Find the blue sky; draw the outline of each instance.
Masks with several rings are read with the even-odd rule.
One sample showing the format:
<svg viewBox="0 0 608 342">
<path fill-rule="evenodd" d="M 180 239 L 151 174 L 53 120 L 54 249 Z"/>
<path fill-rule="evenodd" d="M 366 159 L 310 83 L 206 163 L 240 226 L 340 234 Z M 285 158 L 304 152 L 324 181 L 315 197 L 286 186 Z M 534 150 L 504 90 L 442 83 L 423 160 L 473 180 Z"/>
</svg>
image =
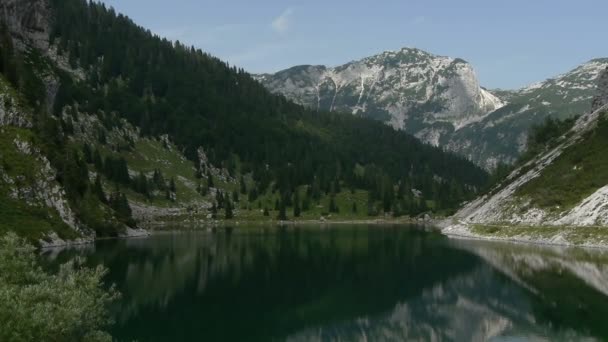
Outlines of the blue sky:
<svg viewBox="0 0 608 342">
<path fill-rule="evenodd" d="M 102 0 L 130 17 L 137 23 L 165 37 L 198 47 L 233 64 L 255 73 L 276 71 L 299 64 L 314 64 L 337 65 L 387 50 L 395 50 L 405 46 L 418 48 L 440 55 L 463 58 L 473 65 L 483 86 L 491 88 L 515 88 L 559 74 L 593 58 L 608 57 L 608 1 L 604 0 L 469 0 L 419 0 L 366 0 L 258 0 Z"/>
</svg>

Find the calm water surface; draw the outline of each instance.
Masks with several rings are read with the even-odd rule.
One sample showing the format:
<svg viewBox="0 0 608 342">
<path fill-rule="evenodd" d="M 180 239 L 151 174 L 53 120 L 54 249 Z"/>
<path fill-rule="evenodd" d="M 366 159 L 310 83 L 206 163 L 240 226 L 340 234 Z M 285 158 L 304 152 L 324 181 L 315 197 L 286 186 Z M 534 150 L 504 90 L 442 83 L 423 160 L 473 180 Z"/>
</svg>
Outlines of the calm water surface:
<svg viewBox="0 0 608 342">
<path fill-rule="evenodd" d="M 60 263 L 75 255 L 85 255 L 91 264 L 103 263 L 111 270 L 107 280 L 117 285 L 124 296 L 114 309 L 116 322 L 112 334 L 121 341 L 341 341 L 562 341 L 608 340 L 608 255 L 604 252 L 451 240 L 436 233 L 409 226 L 353 226 L 286 228 L 242 228 L 218 232 L 186 232 L 158 233 L 146 239 L 104 241 L 79 249 L 53 250 L 44 255 L 54 263 Z"/>
</svg>

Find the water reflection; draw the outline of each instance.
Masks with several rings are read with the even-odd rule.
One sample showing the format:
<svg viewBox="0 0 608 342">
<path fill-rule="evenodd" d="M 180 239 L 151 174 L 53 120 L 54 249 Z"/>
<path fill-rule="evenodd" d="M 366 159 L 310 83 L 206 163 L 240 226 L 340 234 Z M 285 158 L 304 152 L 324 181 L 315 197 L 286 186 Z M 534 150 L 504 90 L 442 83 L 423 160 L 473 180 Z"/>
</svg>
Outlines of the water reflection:
<svg viewBox="0 0 608 342">
<path fill-rule="evenodd" d="M 181 232 L 158 234 L 146 239 L 103 241 L 90 248 L 55 252 L 52 256 L 57 263 L 74 254 L 87 254 L 91 263 L 104 263 L 111 269 L 110 280 L 118 284 L 124 296 L 116 308 L 117 323 L 114 334 L 121 339 L 146 341 L 177 340 L 244 340 L 248 341 L 291 340 L 295 341 L 356 340 L 483 341 L 490 340 L 600 340 L 608 336 L 603 317 L 608 317 L 608 257 L 602 253 L 477 242 L 448 240 L 437 234 L 401 226 L 354 226 L 333 228 L 239 229 L 226 233 Z"/>
</svg>

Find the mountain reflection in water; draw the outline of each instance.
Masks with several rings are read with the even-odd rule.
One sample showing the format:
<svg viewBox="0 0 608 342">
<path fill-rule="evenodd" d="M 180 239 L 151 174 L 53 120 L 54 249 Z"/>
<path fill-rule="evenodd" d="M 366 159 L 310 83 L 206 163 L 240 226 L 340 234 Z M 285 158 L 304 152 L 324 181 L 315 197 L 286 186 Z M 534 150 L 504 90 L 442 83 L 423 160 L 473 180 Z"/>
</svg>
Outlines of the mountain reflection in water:
<svg viewBox="0 0 608 342">
<path fill-rule="evenodd" d="M 91 264 L 103 263 L 111 269 L 108 280 L 117 284 L 124 296 L 115 308 L 117 322 L 112 333 L 121 340 L 158 341 L 172 340 L 253 341 L 283 340 L 298 341 L 368 340 L 470 341 L 603 340 L 608 338 L 608 328 L 604 321 L 608 314 L 608 256 L 605 252 L 446 239 L 441 235 L 411 226 L 353 226 L 330 227 L 247 228 L 216 232 L 188 232 L 158 233 L 147 239 L 104 241 L 85 249 L 56 251 L 49 256 L 56 264 L 75 254 L 85 254 Z"/>
</svg>

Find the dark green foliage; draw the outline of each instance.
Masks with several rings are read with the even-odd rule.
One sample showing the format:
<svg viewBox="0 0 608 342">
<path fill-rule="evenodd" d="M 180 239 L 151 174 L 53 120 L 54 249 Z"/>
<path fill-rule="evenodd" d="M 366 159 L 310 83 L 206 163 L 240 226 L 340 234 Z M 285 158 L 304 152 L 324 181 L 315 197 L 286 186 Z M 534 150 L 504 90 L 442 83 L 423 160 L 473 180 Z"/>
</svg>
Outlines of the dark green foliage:
<svg viewBox="0 0 608 342">
<path fill-rule="evenodd" d="M 213 219 L 216 219 L 217 217 L 217 207 L 216 203 L 213 203 L 211 209 L 210 209 L 212 216 Z"/>
<path fill-rule="evenodd" d="M 604 116 L 598 123 L 597 127 L 591 131 L 580 141 L 564 150 L 561 155 L 543 170 L 540 176 L 529 181 L 518 190 L 517 194 L 531 198 L 533 204 L 548 209 L 557 209 L 561 211 L 570 208 L 608 183 L 608 145 L 608 120 Z"/>
<path fill-rule="evenodd" d="M 296 191 L 294 192 L 293 201 L 293 216 L 296 217 L 300 217 L 301 211 L 300 205 L 300 201 L 298 191 Z"/>
<path fill-rule="evenodd" d="M 117 183 L 125 185 L 129 185 L 131 181 L 126 160 L 122 157 L 115 157 L 110 155 L 103 160 L 103 170 L 101 170 L 108 179 Z"/>
<path fill-rule="evenodd" d="M 555 145 L 559 137 L 561 136 L 570 130 L 576 121 L 578 117 L 574 117 L 563 120 L 555 119 L 551 117 L 547 117 L 543 123 L 539 125 L 535 125 L 529 130 L 527 142 L 526 151 L 520 158 L 519 165 L 540 153 Z"/>
<path fill-rule="evenodd" d="M 332 194 L 330 197 L 330 199 L 328 209 L 330 213 L 339 213 L 339 209 L 335 201 L 335 195 Z"/>
<path fill-rule="evenodd" d="M 353 202 L 352 208 L 352 212 L 355 213 L 359 212 L 358 211 L 357 207 L 357 203 L 355 202 Z"/>
<path fill-rule="evenodd" d="M 83 153 L 85 161 L 89 164 L 92 164 L 93 162 L 93 153 L 89 144 L 87 143 L 86 142 L 83 146 Z"/>
<path fill-rule="evenodd" d="M 161 191 L 162 191 L 166 190 L 167 186 L 167 185 L 161 171 L 157 169 L 155 169 L 153 173 L 152 183 L 153 183 L 155 188 Z"/>
<path fill-rule="evenodd" d="M 111 194 L 109 199 L 109 203 L 110 207 L 114 210 L 119 220 L 131 227 L 135 227 L 135 222 L 131 216 L 132 212 L 130 206 L 126 197 L 124 193 L 118 191 Z"/>
<path fill-rule="evenodd" d="M 86 163 L 76 150 L 68 148 L 62 159 L 61 163 L 62 168 L 58 170 L 58 181 L 62 183 L 69 197 L 75 200 L 81 199 L 88 187 L 88 169 Z"/>
<path fill-rule="evenodd" d="M 233 206 L 231 202 L 232 201 L 227 200 L 225 204 L 225 219 L 231 219 L 234 217 L 233 214 Z"/>
<path fill-rule="evenodd" d="M 240 177 L 240 183 L 239 181 L 240 187 L 240 193 L 243 194 L 247 194 L 247 188 L 243 176 Z"/>
<path fill-rule="evenodd" d="M 239 192 L 255 200 L 272 182 L 280 193 L 292 193 L 297 186 L 311 185 L 311 199 L 318 201 L 323 193 L 340 192 L 342 186 L 373 190 L 383 186 L 374 179 L 387 178 L 392 185 L 405 176 L 411 185 L 435 198 L 437 188 L 433 177 L 438 176 L 448 185 L 455 181 L 461 197 L 447 202 L 455 203 L 474 196 L 474 192 L 485 184 L 487 174 L 464 159 L 421 143 L 413 137 L 377 122 L 339 113 L 315 112 L 289 102 L 284 97 L 271 94 L 246 73 L 198 50 L 159 38 L 103 5 L 82 0 L 51 0 L 55 17 L 52 38 L 58 43 L 61 52 L 68 55 L 71 64 L 87 69 L 91 76 L 77 84 L 66 83 L 61 95 L 65 104 L 76 102 L 92 113 L 102 109 L 107 113 L 115 112 L 141 128 L 143 134 L 154 135 L 167 134 L 194 161 L 198 147 L 205 146 L 211 163 L 224 166 L 232 176 L 239 170 L 250 170 L 255 184 L 249 190 L 241 177 Z M 377 192 L 385 210 L 390 210 L 394 196 L 384 191 Z M 107 143 L 104 130 L 99 131 L 99 143 Z M 214 187 L 212 176 L 207 169 L 208 187 Z M 357 167 L 364 167 L 367 171 L 363 175 L 356 172 Z"/>
<path fill-rule="evenodd" d="M 93 187 L 93 191 L 98 198 L 102 203 L 108 203 L 108 200 L 103 189 L 101 182 L 100 176 L 98 175 L 95 180 L 94 186 Z"/>
<path fill-rule="evenodd" d="M 144 195 L 144 196 L 149 197 L 151 196 L 150 192 L 150 188 L 149 184 L 148 179 L 143 172 L 140 172 L 138 176 L 132 181 L 132 188 L 137 192 Z"/>
<path fill-rule="evenodd" d="M 278 204 L 278 210 L 279 212 L 277 218 L 279 220 L 287 220 L 286 209 L 285 201 L 284 200 L 280 200 Z"/>
<path fill-rule="evenodd" d="M 174 178 L 171 178 L 169 184 L 169 191 L 175 194 L 177 191 L 175 182 Z"/>
<path fill-rule="evenodd" d="M 302 211 L 304 211 L 305 212 L 310 210 L 311 203 L 311 199 L 308 193 L 307 191 L 307 193 L 303 200 L 302 201 Z"/>
<path fill-rule="evenodd" d="M 215 187 L 213 179 L 213 175 L 212 177 L 210 170 L 207 174 L 207 184 L 209 188 L 213 188 Z"/>
</svg>

